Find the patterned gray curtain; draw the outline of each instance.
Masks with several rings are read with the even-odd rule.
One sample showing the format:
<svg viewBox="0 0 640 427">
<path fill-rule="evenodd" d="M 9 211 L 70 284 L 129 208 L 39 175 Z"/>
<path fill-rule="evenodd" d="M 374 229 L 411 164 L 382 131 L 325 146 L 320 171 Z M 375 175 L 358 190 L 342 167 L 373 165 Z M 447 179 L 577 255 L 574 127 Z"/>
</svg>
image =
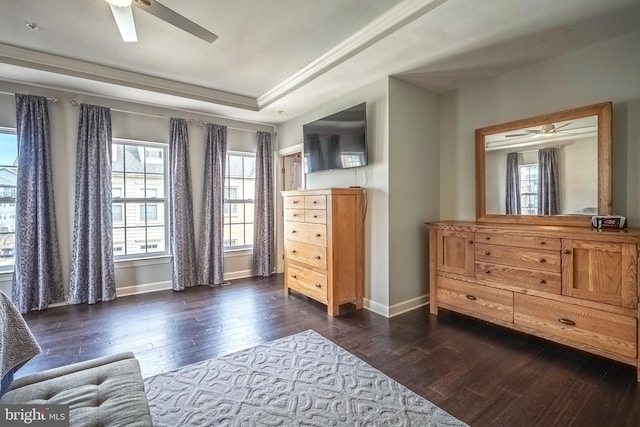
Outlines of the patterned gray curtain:
<svg viewBox="0 0 640 427">
<path fill-rule="evenodd" d="M 196 285 L 196 265 L 193 212 L 193 207 L 188 139 L 187 123 L 185 119 L 170 118 L 169 160 L 169 173 L 170 247 L 173 258 L 172 269 L 172 288 L 176 291 L 183 290 L 187 287 Z"/>
<path fill-rule="evenodd" d="M 271 134 L 267 132 L 257 132 L 256 170 L 254 214 L 254 231 L 252 268 L 255 276 L 270 276 L 275 269 L 274 244 L 274 223 L 273 200 L 273 176 L 272 161 Z"/>
<path fill-rule="evenodd" d="M 223 232 L 224 220 L 224 189 L 227 137 L 227 130 L 226 126 L 207 124 L 207 144 L 205 158 L 205 170 L 198 259 L 198 283 L 206 285 L 221 285 L 223 281 L 224 236 Z"/>
<path fill-rule="evenodd" d="M 518 152 L 507 153 L 506 189 L 506 195 L 505 199 L 506 207 L 506 214 L 510 215 L 521 214 L 521 201 L 520 186 L 519 173 Z"/>
<path fill-rule="evenodd" d="M 538 154 L 539 170 L 538 201 L 538 215 L 556 215 L 560 212 L 559 201 L 558 159 L 556 148 L 546 148 L 540 149 Z"/>
<path fill-rule="evenodd" d="M 93 304 L 99 301 L 108 301 L 116 298 L 113 252 L 112 219 L 111 117 L 109 108 L 83 104 L 80 107 L 80 113 L 76 160 L 76 183 L 72 264 L 68 302 L 72 304 L 85 303 Z"/>
<path fill-rule="evenodd" d="M 47 308 L 48 304 L 63 301 L 64 295 L 55 210 L 52 173 L 49 119 L 46 98 L 33 96 L 16 94 L 17 137 L 18 145 L 18 166 L 16 196 L 15 257 L 15 264 L 12 287 L 12 300 L 22 314 L 36 308 L 40 310 Z"/>
</svg>

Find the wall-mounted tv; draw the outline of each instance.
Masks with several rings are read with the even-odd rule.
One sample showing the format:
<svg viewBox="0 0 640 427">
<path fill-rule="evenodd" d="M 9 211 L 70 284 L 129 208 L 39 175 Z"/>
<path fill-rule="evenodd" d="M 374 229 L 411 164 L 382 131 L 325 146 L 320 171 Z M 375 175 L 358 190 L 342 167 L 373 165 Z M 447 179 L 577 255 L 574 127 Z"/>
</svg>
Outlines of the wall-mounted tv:
<svg viewBox="0 0 640 427">
<path fill-rule="evenodd" d="M 327 170 L 341 169 L 358 167 L 367 165 L 366 114 L 366 102 L 309 123 L 303 126 L 304 140 L 304 164 L 306 173 Z"/>
</svg>

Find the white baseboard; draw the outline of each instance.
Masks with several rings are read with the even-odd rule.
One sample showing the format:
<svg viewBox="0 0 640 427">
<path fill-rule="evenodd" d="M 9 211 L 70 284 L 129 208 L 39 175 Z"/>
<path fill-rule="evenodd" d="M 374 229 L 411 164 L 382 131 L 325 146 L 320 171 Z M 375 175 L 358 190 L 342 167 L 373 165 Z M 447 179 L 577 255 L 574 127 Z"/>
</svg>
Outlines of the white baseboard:
<svg viewBox="0 0 640 427">
<path fill-rule="evenodd" d="M 366 298 L 364 298 L 363 303 L 364 308 L 377 314 L 390 318 L 429 304 L 429 295 L 425 295 L 418 297 L 389 306 L 384 305 Z"/>
<path fill-rule="evenodd" d="M 231 280 L 245 278 L 254 276 L 252 270 L 244 270 L 242 271 L 237 271 L 228 273 L 224 273 L 223 278 L 224 281 Z"/>
<path fill-rule="evenodd" d="M 132 295 L 172 289 L 172 281 L 164 281 L 162 282 L 148 283 L 116 288 L 116 293 L 118 297 L 128 296 Z"/>
<path fill-rule="evenodd" d="M 418 297 L 395 304 L 389 307 L 389 317 L 393 317 L 407 312 L 426 305 L 429 303 L 429 295 L 423 295 Z"/>
<path fill-rule="evenodd" d="M 389 307 L 383 304 L 381 304 L 375 301 L 369 300 L 371 299 L 363 298 L 363 304 L 364 308 L 375 313 L 383 316 L 389 318 Z"/>
</svg>

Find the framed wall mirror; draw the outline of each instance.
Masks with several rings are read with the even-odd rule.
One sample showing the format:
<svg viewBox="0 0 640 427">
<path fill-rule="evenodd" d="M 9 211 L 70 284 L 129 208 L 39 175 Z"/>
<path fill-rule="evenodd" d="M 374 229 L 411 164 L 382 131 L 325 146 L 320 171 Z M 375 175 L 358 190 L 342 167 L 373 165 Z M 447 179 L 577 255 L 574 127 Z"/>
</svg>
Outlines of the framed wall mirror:
<svg viewBox="0 0 640 427">
<path fill-rule="evenodd" d="M 546 225 L 591 226 L 591 215 L 611 215 L 611 124 L 612 104 L 608 102 L 514 121 L 478 129 L 475 133 L 476 143 L 476 217 L 478 222 L 511 223 Z"/>
</svg>

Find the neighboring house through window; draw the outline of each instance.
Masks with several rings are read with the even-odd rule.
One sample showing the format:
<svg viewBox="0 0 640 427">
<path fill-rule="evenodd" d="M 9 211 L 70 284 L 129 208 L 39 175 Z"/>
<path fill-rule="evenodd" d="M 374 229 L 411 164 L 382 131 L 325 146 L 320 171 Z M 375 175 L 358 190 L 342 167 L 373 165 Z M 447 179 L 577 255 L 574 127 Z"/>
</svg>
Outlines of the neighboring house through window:
<svg viewBox="0 0 640 427">
<path fill-rule="evenodd" d="M 113 226 L 113 243 L 115 259 L 137 258 L 152 255 L 167 254 L 167 230 L 168 224 L 166 192 L 167 184 L 166 146 L 162 144 L 122 140 L 113 140 L 112 170 Z"/>
<path fill-rule="evenodd" d="M 16 207 L 17 166 L 17 156 L 18 150 L 17 137 L 14 129 L 0 128 L 0 271 L 13 271 L 15 251 L 15 229 Z"/>
<path fill-rule="evenodd" d="M 250 249 L 253 245 L 255 182 L 255 157 L 254 153 L 234 152 L 227 152 L 224 196 L 225 198 L 224 211 L 224 250 L 245 249 Z"/>
</svg>

